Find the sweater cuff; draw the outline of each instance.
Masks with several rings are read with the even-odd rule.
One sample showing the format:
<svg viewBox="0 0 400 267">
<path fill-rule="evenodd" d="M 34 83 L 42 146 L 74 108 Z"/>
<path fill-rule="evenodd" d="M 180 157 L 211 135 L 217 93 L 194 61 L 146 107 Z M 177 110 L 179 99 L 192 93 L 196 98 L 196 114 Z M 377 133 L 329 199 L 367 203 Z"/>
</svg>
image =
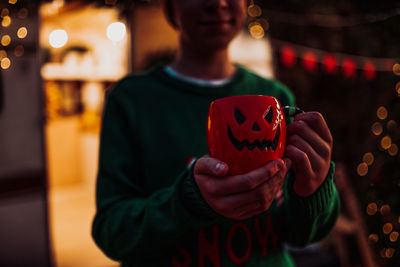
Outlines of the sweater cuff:
<svg viewBox="0 0 400 267">
<path fill-rule="evenodd" d="M 311 195 L 307 197 L 302 197 L 296 194 L 293 188 L 294 180 L 295 179 L 294 175 L 290 175 L 287 186 L 289 203 L 291 209 L 297 211 L 303 211 L 306 217 L 313 218 L 320 215 L 330 211 L 331 207 L 334 203 L 333 199 L 336 192 L 334 184 L 333 179 L 335 168 L 335 164 L 331 160 L 330 168 L 327 176 L 325 180 L 317 190 Z"/>
<path fill-rule="evenodd" d="M 215 212 L 208 204 L 203 197 L 195 181 L 193 171 L 196 160 L 188 168 L 188 173 L 181 182 L 180 187 L 180 191 L 184 206 L 190 212 L 201 219 L 205 219 L 216 220 L 220 218 L 224 218 L 224 217 Z"/>
</svg>

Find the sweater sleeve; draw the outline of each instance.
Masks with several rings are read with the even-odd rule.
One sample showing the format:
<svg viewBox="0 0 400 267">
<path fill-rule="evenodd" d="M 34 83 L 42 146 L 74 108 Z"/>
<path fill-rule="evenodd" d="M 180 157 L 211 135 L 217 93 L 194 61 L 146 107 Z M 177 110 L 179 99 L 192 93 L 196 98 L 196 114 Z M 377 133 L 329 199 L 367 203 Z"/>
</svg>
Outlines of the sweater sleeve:
<svg viewBox="0 0 400 267">
<path fill-rule="evenodd" d="M 212 224 L 213 220 L 209 218 L 197 218 L 183 206 L 180 185 L 184 179 L 190 176 L 190 169 L 182 170 L 182 174 L 175 179 L 175 183 L 167 187 L 159 189 L 149 194 L 144 193 L 142 182 L 144 178 L 140 170 L 140 145 L 135 145 L 134 134 L 132 137 L 132 114 L 128 114 L 124 97 L 115 94 L 113 90 L 107 95 L 101 132 L 99 164 L 96 189 L 96 205 L 97 209 L 92 227 L 92 235 L 96 243 L 108 257 L 120 261 L 144 261 L 161 257 L 175 248 L 177 244 L 199 228 Z"/>
<path fill-rule="evenodd" d="M 319 241 L 329 234 L 334 225 L 339 214 L 340 204 L 337 191 L 333 181 L 334 169 L 334 164 L 332 161 L 327 177 L 321 186 L 311 195 L 307 197 L 301 197 L 296 194 L 293 189 L 294 175 L 292 171 L 289 173 L 285 182 L 284 199 L 284 205 L 283 209 L 284 215 L 284 229 L 283 233 L 285 241 L 292 246 L 302 247 L 310 243 Z"/>
</svg>

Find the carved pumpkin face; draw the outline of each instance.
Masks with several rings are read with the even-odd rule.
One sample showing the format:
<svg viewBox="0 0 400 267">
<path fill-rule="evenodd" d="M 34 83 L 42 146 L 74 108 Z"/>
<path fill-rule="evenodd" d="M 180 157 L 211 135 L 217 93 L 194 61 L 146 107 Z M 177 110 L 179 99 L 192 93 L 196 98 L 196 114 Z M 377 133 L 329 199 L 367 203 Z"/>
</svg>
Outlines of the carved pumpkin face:
<svg viewBox="0 0 400 267">
<path fill-rule="evenodd" d="M 218 159 L 228 164 L 229 168 L 228 174 L 242 174 L 262 166 L 273 159 L 282 158 L 284 152 L 286 133 L 285 121 L 281 106 L 277 99 L 269 96 L 246 95 L 244 96 L 236 96 L 219 99 L 211 103 L 207 121 L 207 140 L 210 156 Z"/>
</svg>

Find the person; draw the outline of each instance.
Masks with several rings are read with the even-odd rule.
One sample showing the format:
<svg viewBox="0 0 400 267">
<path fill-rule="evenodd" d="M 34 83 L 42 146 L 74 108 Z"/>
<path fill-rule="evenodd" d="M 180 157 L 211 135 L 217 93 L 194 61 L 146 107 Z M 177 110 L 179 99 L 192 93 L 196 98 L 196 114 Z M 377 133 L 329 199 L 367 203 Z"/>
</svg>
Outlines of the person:
<svg viewBox="0 0 400 267">
<path fill-rule="evenodd" d="M 142 74 L 129 75 L 118 82 L 107 95 L 101 133 L 99 165 L 96 191 L 97 211 L 93 222 L 92 237 L 105 254 L 127 266 L 295 266 L 284 245 L 301 246 L 320 240 L 327 235 L 335 223 L 339 210 L 338 195 L 333 181 L 334 165 L 331 161 L 332 139 L 329 129 L 322 115 L 316 111 L 296 115 L 292 123 L 287 126 L 287 143 L 284 158 L 271 161 L 264 166 L 241 175 L 227 175 L 229 165 L 207 155 L 206 132 L 206 121 L 209 105 L 215 99 L 237 95 L 268 95 L 276 97 L 283 106 L 288 105 L 294 106 L 294 96 L 285 86 L 275 80 L 263 78 L 241 66 L 230 61 L 227 46 L 243 26 L 246 19 L 247 0 L 164 0 L 163 4 L 169 21 L 179 33 L 179 46 L 175 60 L 169 65 L 156 67 Z M 187 160 L 193 157 L 190 165 Z"/>
</svg>

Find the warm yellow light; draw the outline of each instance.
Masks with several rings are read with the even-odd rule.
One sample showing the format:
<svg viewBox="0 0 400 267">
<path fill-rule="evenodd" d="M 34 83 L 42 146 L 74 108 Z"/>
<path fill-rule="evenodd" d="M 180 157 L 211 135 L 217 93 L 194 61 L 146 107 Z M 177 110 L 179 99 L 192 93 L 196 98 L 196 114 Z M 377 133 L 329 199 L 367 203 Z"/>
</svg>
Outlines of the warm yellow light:
<svg viewBox="0 0 400 267">
<path fill-rule="evenodd" d="M 125 38 L 126 32 L 126 28 L 124 23 L 120 22 L 113 22 L 115 23 L 111 23 L 107 28 L 106 34 L 107 34 L 108 39 L 109 39 L 114 42 L 118 42 Z"/>
<path fill-rule="evenodd" d="M 387 109 L 384 107 L 382 106 L 378 108 L 377 113 L 377 117 L 382 120 L 386 119 L 388 114 Z"/>
<path fill-rule="evenodd" d="M 13 4 L 17 3 L 17 0 L 9 0 L 9 4 Z"/>
<path fill-rule="evenodd" d="M 26 27 L 22 27 L 20 28 L 19 28 L 17 32 L 17 36 L 21 39 L 25 38 L 27 35 L 28 31 Z"/>
<path fill-rule="evenodd" d="M 251 26 L 249 30 L 250 30 L 250 33 L 253 38 L 258 39 L 262 39 L 264 36 L 264 28 L 259 24 Z"/>
<path fill-rule="evenodd" d="M 3 27 L 7 27 L 10 26 L 11 22 L 11 17 L 10 17 L 7 15 L 3 17 L 2 22 L 3 23 L 1 23 Z"/>
<path fill-rule="evenodd" d="M 390 241 L 392 242 L 396 242 L 398 240 L 399 234 L 397 231 L 393 231 L 390 235 Z"/>
<path fill-rule="evenodd" d="M 11 64 L 11 62 L 9 58 L 6 57 L 2 59 L 0 64 L 1 68 L 5 70 L 9 68 Z"/>
<path fill-rule="evenodd" d="M 28 15 L 28 9 L 26 8 L 21 8 L 18 12 L 18 17 L 21 19 L 23 19 L 27 17 Z"/>
<path fill-rule="evenodd" d="M 379 135 L 383 132 L 383 128 L 380 122 L 376 122 L 372 125 L 371 130 L 373 133 L 373 134 L 378 136 Z"/>
<path fill-rule="evenodd" d="M 389 149 L 391 147 L 392 143 L 392 141 L 390 137 L 388 136 L 386 136 L 382 138 L 381 141 L 381 147 L 386 150 L 387 149 Z"/>
<path fill-rule="evenodd" d="M 382 230 L 384 234 L 390 234 L 388 233 L 392 232 L 393 228 L 393 225 L 390 223 L 385 223 L 383 226 Z"/>
<path fill-rule="evenodd" d="M 370 234 L 368 237 L 368 243 L 370 244 L 374 244 L 378 242 L 379 238 L 377 234 Z"/>
<path fill-rule="evenodd" d="M 14 52 L 15 56 L 19 57 L 23 55 L 24 53 L 24 47 L 21 45 L 19 45 L 15 47 Z"/>
<path fill-rule="evenodd" d="M 261 8 L 260 7 L 260 6 L 253 4 L 252 4 L 248 6 L 248 15 L 252 17 L 257 17 L 261 16 L 262 12 Z"/>
<path fill-rule="evenodd" d="M 11 42 L 11 37 L 8 35 L 4 35 L 1 39 L 1 44 L 4 46 L 8 46 Z"/>
<path fill-rule="evenodd" d="M 397 144 L 392 144 L 388 150 L 389 155 L 394 156 L 396 156 L 398 152 L 398 148 Z"/>
<path fill-rule="evenodd" d="M 368 165 L 372 165 L 374 161 L 374 155 L 370 152 L 368 152 L 364 154 L 363 158 L 363 162 L 364 162 Z"/>
<path fill-rule="evenodd" d="M 66 31 L 61 29 L 57 29 L 52 31 L 49 36 L 49 41 L 50 45 L 54 48 L 59 48 L 64 47 L 68 40 L 68 36 Z"/>
<path fill-rule="evenodd" d="M 387 257 L 385 256 L 386 248 L 382 248 L 380 252 L 381 257 L 383 258 Z"/>
<path fill-rule="evenodd" d="M 366 210 L 367 214 L 371 216 L 376 214 L 376 213 L 378 209 L 377 204 L 375 203 L 369 203 Z"/>
<path fill-rule="evenodd" d="M 357 172 L 359 176 L 365 176 L 368 172 L 368 165 L 364 162 L 362 163 L 360 163 L 357 168 Z"/>
<path fill-rule="evenodd" d="M 385 253 L 386 258 L 392 258 L 393 254 L 394 256 L 395 249 L 393 248 L 387 248 L 385 252 Z"/>
<path fill-rule="evenodd" d="M 399 76 L 400 74 L 400 64 L 397 63 L 393 65 L 393 72 L 394 74 Z"/>
<path fill-rule="evenodd" d="M 391 210 L 390 206 L 386 204 L 384 206 L 383 204 L 380 210 L 380 213 L 383 215 L 389 215 Z"/>
</svg>

